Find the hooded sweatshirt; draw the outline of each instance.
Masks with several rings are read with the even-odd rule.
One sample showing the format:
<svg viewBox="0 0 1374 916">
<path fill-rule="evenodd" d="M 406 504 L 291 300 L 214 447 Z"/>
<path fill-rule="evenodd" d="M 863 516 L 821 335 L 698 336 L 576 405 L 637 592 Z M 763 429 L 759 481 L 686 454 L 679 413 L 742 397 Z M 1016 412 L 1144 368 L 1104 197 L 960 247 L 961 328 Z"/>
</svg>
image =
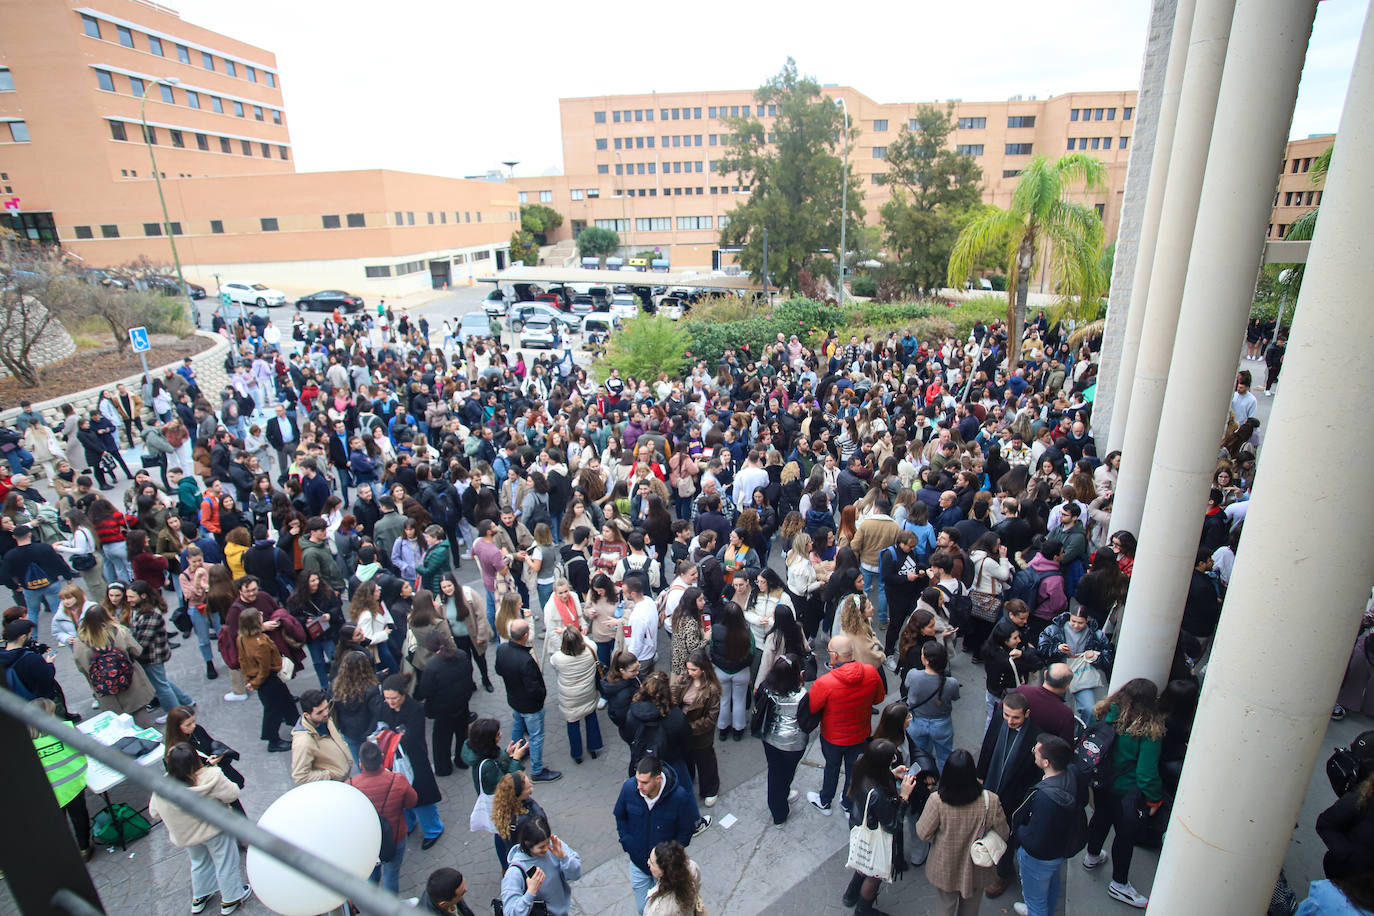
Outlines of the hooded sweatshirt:
<svg viewBox="0 0 1374 916">
<path fill-rule="evenodd" d="M 571 882 L 582 877 L 582 865 L 578 854 L 564 844 L 565 858 L 559 859 L 550 851 L 539 857 L 530 856 L 517 844 L 510 849 L 507 866 L 501 882 L 501 895 L 504 913 L 508 916 L 526 916 L 531 910 L 536 899 L 545 901 L 549 913 L 559 916 L 571 912 Z M 542 869 L 546 877 L 536 896 L 525 892 L 526 881 L 524 876 L 533 866 Z"/>
<path fill-rule="evenodd" d="M 1075 831 L 1074 821 L 1083 817 L 1084 797 L 1077 774 L 1071 769 L 1040 780 L 1013 815 L 1012 825 L 1017 839 L 1028 855 L 1039 860 L 1052 860 L 1064 857 L 1068 851 L 1068 844 Z"/>
</svg>

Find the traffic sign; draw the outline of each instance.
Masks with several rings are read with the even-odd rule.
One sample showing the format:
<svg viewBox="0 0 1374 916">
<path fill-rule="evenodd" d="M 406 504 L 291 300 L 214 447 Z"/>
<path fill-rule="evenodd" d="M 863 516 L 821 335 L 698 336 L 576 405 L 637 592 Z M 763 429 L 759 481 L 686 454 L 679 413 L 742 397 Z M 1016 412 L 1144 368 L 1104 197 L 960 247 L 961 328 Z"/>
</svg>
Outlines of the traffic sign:
<svg viewBox="0 0 1374 916">
<path fill-rule="evenodd" d="M 229 291 L 220 291 L 220 300 L 223 306 L 228 306 L 232 304 L 232 300 Z"/>
<path fill-rule="evenodd" d="M 140 353 L 150 350 L 150 343 L 146 327 L 136 327 L 129 329 L 129 336 L 132 346 L 133 352 Z"/>
</svg>

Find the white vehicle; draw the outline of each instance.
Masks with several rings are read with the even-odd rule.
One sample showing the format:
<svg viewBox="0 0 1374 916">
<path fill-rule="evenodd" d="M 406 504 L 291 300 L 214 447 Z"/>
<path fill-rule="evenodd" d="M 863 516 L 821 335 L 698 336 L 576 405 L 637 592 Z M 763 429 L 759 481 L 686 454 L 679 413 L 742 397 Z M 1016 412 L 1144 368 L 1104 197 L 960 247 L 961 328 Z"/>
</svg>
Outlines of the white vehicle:
<svg viewBox="0 0 1374 916">
<path fill-rule="evenodd" d="M 539 315 L 533 315 L 525 321 L 519 336 L 519 343 L 521 347 L 554 349 L 559 343 L 558 333 L 554 325 L 546 317 Z"/>
<path fill-rule="evenodd" d="M 639 313 L 637 298 L 634 294 L 614 294 L 611 300 L 610 309 L 612 315 L 623 320 L 637 317 Z"/>
<path fill-rule="evenodd" d="M 468 312 L 460 317 L 457 332 L 457 337 L 460 345 L 468 341 L 490 336 L 490 324 L 491 320 L 484 311 Z"/>
<path fill-rule="evenodd" d="M 286 294 L 279 290 L 257 283 L 251 283 L 239 281 L 233 281 L 222 284 L 221 290 L 228 293 L 232 301 L 240 303 L 262 307 L 280 306 L 285 304 L 287 300 Z"/>
<path fill-rule="evenodd" d="M 482 300 L 482 308 L 486 315 L 493 317 L 502 317 L 506 314 L 508 306 L 504 292 L 497 286 Z"/>
</svg>

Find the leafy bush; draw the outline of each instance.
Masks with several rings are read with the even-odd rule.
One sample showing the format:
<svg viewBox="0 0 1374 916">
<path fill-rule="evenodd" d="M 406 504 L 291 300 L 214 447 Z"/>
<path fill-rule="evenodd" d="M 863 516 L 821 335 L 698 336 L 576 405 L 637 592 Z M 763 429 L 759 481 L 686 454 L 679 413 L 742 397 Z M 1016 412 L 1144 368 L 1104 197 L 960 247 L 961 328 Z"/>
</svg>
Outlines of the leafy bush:
<svg viewBox="0 0 1374 916">
<path fill-rule="evenodd" d="M 876 297 L 877 291 L 877 281 L 870 274 L 859 274 L 851 281 L 850 286 L 853 295 L 868 298 Z"/>
<path fill-rule="evenodd" d="M 728 303 L 723 302 L 693 309 L 684 323 L 690 338 L 690 352 L 693 360 L 702 359 L 712 366 L 728 347 L 744 349 L 755 357 L 781 333 L 786 337 L 795 334 L 805 340 L 811 340 L 829 330 L 843 327 L 852 310 L 819 303 L 803 298 L 794 298 L 774 305 L 771 311 L 746 305 L 743 312 L 732 311 Z"/>
<path fill-rule="evenodd" d="M 613 367 L 619 369 L 623 376 L 639 378 L 655 378 L 660 371 L 667 372 L 670 377 L 682 374 L 685 368 L 690 335 L 684 327 L 663 316 L 641 315 L 625 322 L 622 329 L 612 334 L 604 354 L 596 366 L 603 376 Z"/>
<path fill-rule="evenodd" d="M 1001 273 L 997 273 L 987 277 L 994 291 L 1005 292 L 1007 287 L 1007 278 L 1005 274 Z"/>
</svg>

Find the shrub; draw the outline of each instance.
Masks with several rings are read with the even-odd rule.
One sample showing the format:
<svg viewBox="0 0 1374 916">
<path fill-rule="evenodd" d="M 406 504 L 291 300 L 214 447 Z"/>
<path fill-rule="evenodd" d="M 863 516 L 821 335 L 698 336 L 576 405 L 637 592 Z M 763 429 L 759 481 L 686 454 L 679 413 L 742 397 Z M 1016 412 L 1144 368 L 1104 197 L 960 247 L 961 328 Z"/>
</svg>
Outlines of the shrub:
<svg viewBox="0 0 1374 916">
<path fill-rule="evenodd" d="M 868 298 L 876 297 L 877 291 L 877 282 L 870 274 L 859 274 L 851 281 L 850 286 L 853 295 Z"/>
<path fill-rule="evenodd" d="M 623 328 L 611 335 L 604 354 L 597 364 L 597 368 L 606 375 L 611 367 L 619 369 L 624 377 L 655 378 L 660 371 L 667 372 L 670 377 L 682 374 L 686 365 L 689 336 L 687 329 L 663 316 L 641 315 L 625 322 Z"/>
</svg>

